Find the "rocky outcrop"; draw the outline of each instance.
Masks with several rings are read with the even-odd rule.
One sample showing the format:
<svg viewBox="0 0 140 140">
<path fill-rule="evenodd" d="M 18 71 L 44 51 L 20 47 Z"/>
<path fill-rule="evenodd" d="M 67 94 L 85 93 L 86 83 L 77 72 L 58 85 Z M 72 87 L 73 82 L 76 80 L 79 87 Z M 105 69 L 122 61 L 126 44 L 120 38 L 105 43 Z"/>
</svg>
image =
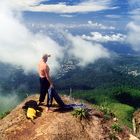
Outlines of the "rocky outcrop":
<svg viewBox="0 0 140 140">
<path fill-rule="evenodd" d="M 34 123 L 26 118 L 25 112 L 22 108 L 25 103 L 26 102 L 30 100 L 38 100 L 38 95 L 34 95 L 29 97 L 8 114 L 6 117 L 1 120 L 0 121 L 0 140 L 27 140 L 25 139 L 32 140 L 110 140 L 110 126 L 111 122 L 105 122 L 103 119 L 102 113 L 99 112 L 88 104 L 86 104 L 90 110 L 90 119 L 86 120 L 81 120 L 75 117 L 68 111 L 58 110 L 57 108 L 59 107 L 54 107 L 54 112 L 47 113 L 45 110 L 45 106 L 41 106 L 42 110 L 41 116 L 35 119 Z M 72 100 L 68 97 L 64 96 L 63 99 L 66 103 L 72 103 L 77 102 L 79 101 Z M 129 140 L 129 136 L 125 134 L 125 138 L 122 135 L 118 136 L 120 140 Z"/>
</svg>

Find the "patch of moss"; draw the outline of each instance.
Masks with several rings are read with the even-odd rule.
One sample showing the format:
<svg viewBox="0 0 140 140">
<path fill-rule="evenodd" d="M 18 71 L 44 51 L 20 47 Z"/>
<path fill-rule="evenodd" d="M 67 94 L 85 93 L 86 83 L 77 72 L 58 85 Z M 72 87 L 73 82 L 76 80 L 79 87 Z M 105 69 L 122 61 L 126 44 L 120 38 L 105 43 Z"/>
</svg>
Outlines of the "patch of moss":
<svg viewBox="0 0 140 140">
<path fill-rule="evenodd" d="M 135 109 L 131 106 L 125 104 L 117 103 L 112 103 L 107 107 L 109 107 L 118 119 L 119 123 L 125 125 L 126 125 L 131 128 L 132 128 L 132 121 L 131 123 L 132 117 L 133 112 L 134 114 Z"/>
</svg>

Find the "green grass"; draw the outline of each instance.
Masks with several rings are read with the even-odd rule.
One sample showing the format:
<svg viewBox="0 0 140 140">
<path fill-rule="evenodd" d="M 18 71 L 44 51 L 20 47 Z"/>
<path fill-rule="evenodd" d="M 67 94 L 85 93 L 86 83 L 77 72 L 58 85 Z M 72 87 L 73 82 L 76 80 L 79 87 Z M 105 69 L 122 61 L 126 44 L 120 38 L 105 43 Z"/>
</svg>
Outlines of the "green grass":
<svg viewBox="0 0 140 140">
<path fill-rule="evenodd" d="M 140 108 L 140 90 L 128 87 L 124 87 L 120 86 L 122 87 L 115 87 L 103 89 L 103 88 L 91 90 L 76 90 L 72 92 L 71 96 L 75 98 L 85 100 L 93 104 L 101 107 L 102 106 L 109 108 L 110 111 L 114 113 L 117 118 L 119 119 L 119 123 L 123 125 L 127 125 L 128 127 L 132 128 L 132 122 L 131 124 L 132 116 L 133 112 L 139 108 Z M 10 108 L 4 109 L 6 108 L 0 108 L 1 115 L 1 112 L 3 117 L 4 112 L 10 110 L 8 109 Z M 65 90 L 64 92 L 62 92 L 60 93 L 66 94 Z M 5 103 L 5 102 L 3 99 L 2 101 Z M 6 111 L 3 112 L 3 109 L 4 110 Z M 67 95 L 69 95 L 68 93 Z"/>
<path fill-rule="evenodd" d="M 110 94 L 110 91 L 105 89 L 97 89 L 93 90 L 89 90 L 79 91 L 75 91 L 72 93 L 72 97 L 77 98 L 83 99 L 88 101 L 92 103 L 98 104 L 102 104 L 107 101 L 108 102 L 112 102 L 113 100 L 115 101 L 113 98 L 112 94 Z"/>
<path fill-rule="evenodd" d="M 93 104 L 100 106 L 105 106 L 111 110 L 115 115 L 118 119 L 119 123 L 122 125 L 126 125 L 131 128 L 132 128 L 132 115 L 136 109 L 140 107 L 140 90 L 136 89 L 134 89 L 127 87 L 112 87 L 114 88 L 102 89 L 89 90 L 79 91 L 73 91 L 73 93 L 71 95 L 72 97 L 85 100 Z"/>
<path fill-rule="evenodd" d="M 123 130 L 119 124 L 115 123 L 114 124 L 113 123 L 111 127 L 112 129 L 112 130 L 119 133 L 119 132 L 123 132 L 121 131 Z"/>
<path fill-rule="evenodd" d="M 119 103 L 112 103 L 107 107 L 109 107 L 118 119 L 119 123 L 123 125 L 127 125 L 128 127 L 132 128 L 132 115 L 135 110 L 132 106 L 127 105 Z"/>
</svg>

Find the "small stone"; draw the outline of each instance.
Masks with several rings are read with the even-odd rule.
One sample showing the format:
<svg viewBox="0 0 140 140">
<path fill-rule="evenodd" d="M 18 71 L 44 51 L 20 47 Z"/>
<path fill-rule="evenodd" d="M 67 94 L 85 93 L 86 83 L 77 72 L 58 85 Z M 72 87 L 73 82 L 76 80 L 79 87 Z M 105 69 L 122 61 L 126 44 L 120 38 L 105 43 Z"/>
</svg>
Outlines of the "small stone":
<svg viewBox="0 0 140 140">
<path fill-rule="evenodd" d="M 116 122 L 119 120 L 115 117 L 114 119 L 113 117 L 113 121 Z"/>
</svg>

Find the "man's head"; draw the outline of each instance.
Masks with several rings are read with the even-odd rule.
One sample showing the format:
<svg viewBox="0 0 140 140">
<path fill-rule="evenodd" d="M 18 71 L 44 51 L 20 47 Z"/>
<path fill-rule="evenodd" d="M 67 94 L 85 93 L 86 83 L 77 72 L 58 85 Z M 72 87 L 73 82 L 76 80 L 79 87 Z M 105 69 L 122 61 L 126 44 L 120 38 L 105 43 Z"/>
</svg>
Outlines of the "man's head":
<svg viewBox="0 0 140 140">
<path fill-rule="evenodd" d="M 52 55 L 45 54 L 42 56 L 43 61 L 46 62 L 47 62 L 49 56 L 50 58 L 51 56 Z"/>
</svg>

